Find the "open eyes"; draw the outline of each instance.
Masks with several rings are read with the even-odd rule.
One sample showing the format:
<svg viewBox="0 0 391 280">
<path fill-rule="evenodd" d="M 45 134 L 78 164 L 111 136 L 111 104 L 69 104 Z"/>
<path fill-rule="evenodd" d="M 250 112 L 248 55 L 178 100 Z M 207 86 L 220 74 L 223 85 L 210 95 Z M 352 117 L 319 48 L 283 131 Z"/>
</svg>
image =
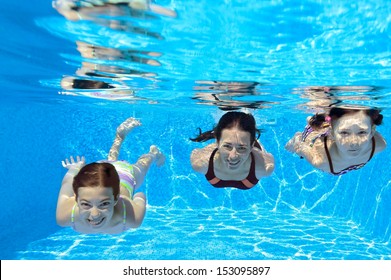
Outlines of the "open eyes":
<svg viewBox="0 0 391 280">
<path fill-rule="evenodd" d="M 247 147 L 243 146 L 238 146 L 240 147 L 236 148 L 237 152 L 242 153 L 246 152 L 247 151 Z M 228 151 L 234 150 L 233 149 L 234 147 L 233 146 L 228 144 L 224 144 L 223 147 L 225 149 Z"/>
<path fill-rule="evenodd" d="M 238 147 L 238 149 L 236 149 L 240 152 L 244 152 L 248 150 L 247 149 L 246 147 Z"/>
<path fill-rule="evenodd" d="M 87 210 L 93 207 L 93 205 L 89 203 L 85 202 L 81 202 L 80 204 L 81 208 Z M 110 206 L 111 202 L 107 201 L 105 202 L 103 202 L 98 205 L 99 210 L 100 209 L 104 209 Z"/>
</svg>

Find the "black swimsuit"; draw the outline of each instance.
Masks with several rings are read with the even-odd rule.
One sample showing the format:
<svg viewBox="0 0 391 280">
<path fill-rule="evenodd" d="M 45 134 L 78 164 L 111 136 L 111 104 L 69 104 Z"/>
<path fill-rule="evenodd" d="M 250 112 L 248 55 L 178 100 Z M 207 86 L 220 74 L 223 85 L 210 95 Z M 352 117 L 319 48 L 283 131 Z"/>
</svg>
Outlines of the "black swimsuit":
<svg viewBox="0 0 391 280">
<path fill-rule="evenodd" d="M 259 180 L 256 178 L 255 173 L 255 161 L 254 156 L 252 152 L 250 153 L 251 157 L 251 164 L 249 172 L 246 178 L 240 181 L 234 180 L 222 180 L 216 177 L 214 171 L 214 157 L 218 149 L 216 148 L 212 153 L 210 157 L 209 162 L 208 170 L 205 176 L 211 185 L 217 188 L 221 188 L 230 187 L 236 188 L 244 190 L 247 190 L 251 188 L 258 183 Z"/>
</svg>

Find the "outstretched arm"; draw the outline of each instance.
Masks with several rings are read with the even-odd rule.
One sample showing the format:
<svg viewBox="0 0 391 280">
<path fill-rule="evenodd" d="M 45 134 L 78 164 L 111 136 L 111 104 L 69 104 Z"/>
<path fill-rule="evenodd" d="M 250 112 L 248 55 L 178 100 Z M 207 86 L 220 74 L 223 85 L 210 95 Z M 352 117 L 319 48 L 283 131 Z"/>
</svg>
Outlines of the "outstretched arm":
<svg viewBox="0 0 391 280">
<path fill-rule="evenodd" d="M 190 159 L 193 170 L 200 173 L 205 174 L 206 174 L 208 169 L 210 156 L 214 149 L 218 148 L 217 147 L 216 143 L 212 143 L 214 144 L 210 144 L 203 148 L 199 149 L 195 149 L 192 151 Z"/>
<path fill-rule="evenodd" d="M 270 176 L 274 170 L 274 166 L 275 166 L 274 162 L 274 158 L 272 154 L 267 152 L 265 148 L 260 144 L 261 149 L 257 148 L 259 147 L 253 147 L 252 151 L 254 155 L 256 164 L 256 177 L 259 179 L 263 177 Z"/>
<path fill-rule="evenodd" d="M 285 146 L 285 149 L 292 153 L 298 154 L 299 156 L 303 156 L 300 154 L 299 153 L 301 152 L 301 147 L 303 143 L 301 139 L 302 137 L 302 133 L 298 132 L 296 132 L 294 136 L 289 140 Z"/>
<path fill-rule="evenodd" d="M 156 146 L 152 145 L 150 149 L 149 153 L 141 155 L 138 160 L 134 166 L 135 175 L 136 183 L 136 188 L 134 189 L 138 189 L 141 186 L 150 167 L 153 162 L 156 162 L 156 165 L 159 167 L 163 165 L 165 161 L 165 157 Z"/>
<path fill-rule="evenodd" d="M 72 185 L 74 177 L 78 174 L 79 170 L 85 165 L 85 158 L 77 156 L 76 161 L 71 155 L 70 161 L 67 159 L 62 162 L 63 167 L 68 169 L 68 171 L 65 175 L 63 179 L 61 188 L 59 193 L 56 212 L 56 217 L 57 223 L 61 226 L 67 226 L 69 225 L 71 210 L 75 202 L 75 195 L 73 191 Z"/>
<path fill-rule="evenodd" d="M 384 150 L 386 147 L 387 146 L 386 141 L 379 132 L 376 131 L 374 135 L 376 143 L 376 148 L 375 153 L 378 153 Z"/>
<path fill-rule="evenodd" d="M 118 158 L 120 150 L 122 143 L 127 135 L 137 126 L 141 126 L 141 122 L 132 117 L 126 120 L 121 124 L 118 127 L 116 131 L 116 135 L 111 148 L 109 152 L 108 159 L 110 161 L 114 161 L 118 160 Z"/>
<path fill-rule="evenodd" d="M 297 132 L 288 142 L 285 147 L 288 151 L 296 154 L 301 157 L 306 159 L 310 164 L 317 168 L 318 168 L 324 164 L 326 159 L 325 160 L 323 149 L 323 144 L 324 138 L 317 139 L 315 143 L 313 143 L 307 139 L 303 143 L 302 138 L 302 132 Z"/>
</svg>

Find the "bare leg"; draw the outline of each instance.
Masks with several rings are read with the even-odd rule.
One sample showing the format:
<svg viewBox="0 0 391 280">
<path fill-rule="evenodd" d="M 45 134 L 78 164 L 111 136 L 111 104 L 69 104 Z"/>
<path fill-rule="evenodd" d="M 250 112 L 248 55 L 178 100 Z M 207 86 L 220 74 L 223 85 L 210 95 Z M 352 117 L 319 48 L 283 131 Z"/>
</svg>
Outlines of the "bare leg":
<svg viewBox="0 0 391 280">
<path fill-rule="evenodd" d="M 131 117 L 126 120 L 120 125 L 118 127 L 116 133 L 116 135 L 111 148 L 109 152 L 108 159 L 110 161 L 114 161 L 118 160 L 118 157 L 121 145 L 128 133 L 138 126 L 141 126 L 141 123 L 137 120 Z"/>
<path fill-rule="evenodd" d="M 132 8 L 136 10 L 148 10 L 149 8 L 150 1 L 148 0 L 131 0 L 128 5 Z"/>
<path fill-rule="evenodd" d="M 144 180 L 149 169 L 153 162 L 155 162 L 158 167 L 159 167 L 163 165 L 165 161 L 165 157 L 155 145 L 152 145 L 148 154 L 141 155 L 138 160 L 134 166 L 135 167 L 136 185 L 136 189 L 142 184 Z"/>
</svg>

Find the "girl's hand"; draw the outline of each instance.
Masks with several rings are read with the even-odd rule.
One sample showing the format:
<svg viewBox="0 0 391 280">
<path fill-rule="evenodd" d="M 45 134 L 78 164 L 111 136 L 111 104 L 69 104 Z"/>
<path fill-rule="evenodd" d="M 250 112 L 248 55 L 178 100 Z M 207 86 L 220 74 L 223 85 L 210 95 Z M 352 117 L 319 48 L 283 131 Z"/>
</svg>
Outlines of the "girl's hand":
<svg viewBox="0 0 391 280">
<path fill-rule="evenodd" d="M 66 161 L 62 161 L 62 166 L 65 168 L 70 169 L 74 168 L 80 170 L 85 164 L 85 158 L 83 155 L 80 159 L 80 156 L 77 156 L 76 158 L 76 162 L 72 156 L 70 156 L 70 161 L 67 159 L 64 160 Z"/>
</svg>

